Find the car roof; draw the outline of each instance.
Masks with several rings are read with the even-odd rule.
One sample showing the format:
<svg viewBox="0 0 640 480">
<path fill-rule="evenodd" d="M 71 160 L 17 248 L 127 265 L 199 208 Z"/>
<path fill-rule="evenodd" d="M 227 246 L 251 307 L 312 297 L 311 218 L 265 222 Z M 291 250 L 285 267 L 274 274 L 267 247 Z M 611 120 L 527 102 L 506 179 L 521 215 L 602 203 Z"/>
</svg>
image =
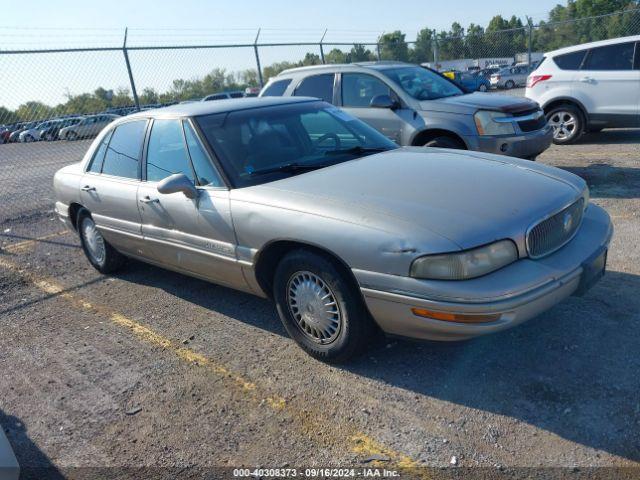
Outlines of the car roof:
<svg viewBox="0 0 640 480">
<path fill-rule="evenodd" d="M 614 39 L 604 40 L 581 44 L 563 48 L 551 51 L 545 53 L 545 56 L 549 56 L 553 57 L 561 54 L 570 53 L 576 51 L 603 46 L 614 45 L 614 44 L 632 42 L 636 41 L 640 41 L 640 35 L 633 35 L 635 36 L 619 37 Z"/>
<path fill-rule="evenodd" d="M 330 72 L 350 68 L 356 68 L 380 70 L 396 67 L 418 66 L 415 64 L 397 61 L 372 61 L 368 62 L 345 63 L 341 64 L 327 64 L 307 66 L 297 67 L 284 70 L 277 76 L 284 76 L 288 74 L 310 71 L 316 71 L 320 72 L 325 71 Z"/>
<path fill-rule="evenodd" d="M 129 119 L 133 118 L 178 117 L 189 117 L 220 113 L 225 113 L 233 111 L 272 106 L 299 103 L 311 101 L 318 101 L 318 99 L 309 97 L 251 97 L 247 98 L 237 98 L 225 99 L 214 102 L 198 102 L 183 104 L 178 104 L 165 107 L 138 112 L 123 118 Z"/>
</svg>

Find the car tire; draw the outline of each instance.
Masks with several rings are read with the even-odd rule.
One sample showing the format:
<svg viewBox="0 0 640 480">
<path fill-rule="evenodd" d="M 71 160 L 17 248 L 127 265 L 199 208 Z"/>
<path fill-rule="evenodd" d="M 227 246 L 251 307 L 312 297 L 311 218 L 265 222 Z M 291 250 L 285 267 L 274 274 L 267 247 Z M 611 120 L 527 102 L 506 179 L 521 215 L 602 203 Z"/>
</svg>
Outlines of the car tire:
<svg viewBox="0 0 640 480">
<path fill-rule="evenodd" d="M 515 87 L 515 83 L 511 80 L 508 80 L 505 84 L 505 89 L 511 89 Z"/>
<path fill-rule="evenodd" d="M 570 104 L 561 104 L 546 112 L 546 117 L 549 124 L 553 129 L 553 143 L 559 145 L 565 145 L 574 143 L 582 136 L 584 129 L 584 119 L 582 113 L 578 107 Z"/>
<path fill-rule="evenodd" d="M 110 245 L 103 237 L 101 233 L 97 228 L 89 212 L 85 209 L 81 209 L 78 214 L 76 224 L 83 251 L 93 267 L 101 273 L 105 274 L 114 272 L 121 268 L 125 262 L 125 257 Z"/>
<path fill-rule="evenodd" d="M 425 147 L 455 149 L 466 150 L 465 146 L 459 141 L 453 138 L 446 136 L 440 136 L 430 140 L 424 144 Z"/>
<path fill-rule="evenodd" d="M 273 296 L 279 316 L 287 332 L 302 349 L 314 358 L 327 362 L 336 363 L 345 361 L 363 352 L 373 339 L 376 329 L 355 282 L 349 278 L 338 263 L 329 257 L 311 251 L 300 249 L 287 254 L 277 266 L 273 284 Z"/>
<path fill-rule="evenodd" d="M 480 84 L 479 88 L 478 86 L 478 91 L 482 92 L 486 92 L 488 91 L 488 87 L 484 84 Z"/>
<path fill-rule="evenodd" d="M 78 139 L 78 136 L 76 132 L 72 131 L 71 131 L 66 134 L 65 139 L 69 141 L 74 141 Z"/>
<path fill-rule="evenodd" d="M 25 144 L 26 143 L 30 143 L 35 141 L 35 139 L 30 135 L 26 135 L 24 139 Z"/>
</svg>

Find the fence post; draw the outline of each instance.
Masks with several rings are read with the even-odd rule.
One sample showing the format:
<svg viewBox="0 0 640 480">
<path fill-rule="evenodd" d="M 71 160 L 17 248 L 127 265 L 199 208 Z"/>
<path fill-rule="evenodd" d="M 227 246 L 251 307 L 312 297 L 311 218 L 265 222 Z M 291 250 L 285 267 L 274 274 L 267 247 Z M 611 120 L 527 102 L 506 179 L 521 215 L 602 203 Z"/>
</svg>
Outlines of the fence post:
<svg viewBox="0 0 640 480">
<path fill-rule="evenodd" d="M 433 33 L 433 57 L 434 69 L 438 69 L 438 60 L 439 55 L 438 50 L 438 45 L 437 32 L 434 28 Z"/>
<path fill-rule="evenodd" d="M 134 103 L 138 111 L 140 110 L 140 105 L 134 80 L 128 54 L 127 46 L 127 35 L 129 29 L 125 28 L 124 37 L 123 48 L 123 52 L 126 66 L 132 91 L 133 99 L 134 99 Z"/>
<path fill-rule="evenodd" d="M 531 17 L 527 17 L 528 25 L 528 40 L 527 44 L 528 52 L 528 68 L 531 69 L 531 65 L 532 61 L 531 62 L 532 54 L 532 38 L 533 24 L 532 19 Z"/>
<path fill-rule="evenodd" d="M 321 60 L 322 64 L 326 64 L 325 59 L 323 47 L 323 41 L 325 37 L 328 30 L 326 28 L 319 43 Z"/>
<path fill-rule="evenodd" d="M 259 81 L 261 89 L 263 86 L 264 88 L 264 83 L 263 76 L 261 68 L 259 53 L 258 46 L 258 41 L 261 30 L 260 27 L 257 32 L 257 34 L 254 41 L 254 49 Z"/>
</svg>

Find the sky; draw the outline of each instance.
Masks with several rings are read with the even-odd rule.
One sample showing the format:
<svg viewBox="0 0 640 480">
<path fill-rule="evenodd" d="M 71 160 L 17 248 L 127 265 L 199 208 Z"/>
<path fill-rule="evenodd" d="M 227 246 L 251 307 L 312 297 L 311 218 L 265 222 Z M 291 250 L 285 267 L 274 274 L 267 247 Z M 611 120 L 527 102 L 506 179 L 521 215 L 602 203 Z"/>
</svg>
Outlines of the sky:
<svg viewBox="0 0 640 480">
<path fill-rule="evenodd" d="M 114 0 L 98 2 L 71 0 L 29 0 L 28 15 L 20 2 L 10 2 L 4 6 L 0 20 L 0 50 L 116 46 L 122 46 L 124 28 L 129 27 L 128 46 L 174 44 L 214 44 L 253 43 L 259 27 L 261 42 L 318 42 L 326 30 L 326 42 L 370 42 L 386 31 L 402 30 L 411 41 L 424 26 L 447 31 L 454 20 L 466 27 L 470 22 L 485 26 L 494 15 L 531 17 L 536 21 L 543 19 L 559 0 L 538 0 L 534 3 L 509 0 L 452 0 L 446 1 L 390 0 L 243 0 L 238 2 L 194 0 Z M 0 104 L 12 108 L 30 98 L 53 104 L 63 101 L 65 93 L 77 94 L 103 86 L 107 88 L 127 87 L 128 80 L 121 52 L 97 53 L 83 54 L 0 55 L 0 71 L 3 75 L 3 87 L 0 91 Z M 255 67 L 253 49 L 224 50 L 215 51 L 187 51 L 135 52 L 131 54 L 132 70 L 140 89 L 146 85 L 165 90 L 173 78 L 189 78 L 201 75 L 217 66 L 232 71 Z M 293 60 L 303 57 L 309 47 L 273 47 L 261 49 L 262 66 L 281 60 Z"/>
</svg>

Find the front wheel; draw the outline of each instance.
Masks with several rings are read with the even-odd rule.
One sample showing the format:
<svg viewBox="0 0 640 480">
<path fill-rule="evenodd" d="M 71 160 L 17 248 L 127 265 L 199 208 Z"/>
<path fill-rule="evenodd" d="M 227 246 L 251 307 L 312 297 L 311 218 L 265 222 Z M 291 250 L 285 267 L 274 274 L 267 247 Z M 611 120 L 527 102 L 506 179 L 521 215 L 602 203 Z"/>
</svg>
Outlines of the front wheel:
<svg viewBox="0 0 640 480">
<path fill-rule="evenodd" d="M 285 256 L 279 264 L 275 273 L 273 294 L 278 313 L 287 331 L 300 347 L 313 357 L 323 361 L 334 362 L 344 361 L 363 351 L 373 337 L 375 328 L 358 289 L 337 264 L 331 258 L 306 250 L 296 250 Z"/>
<path fill-rule="evenodd" d="M 78 136 L 78 135 L 76 132 L 72 131 L 70 132 L 68 132 L 65 137 L 67 141 L 73 141 L 77 140 Z"/>
<path fill-rule="evenodd" d="M 486 92 L 488 89 L 487 85 L 485 84 L 480 84 L 480 86 L 478 88 L 479 91 L 482 92 Z"/>
<path fill-rule="evenodd" d="M 125 257 L 112 247 L 103 237 L 89 213 L 85 210 L 81 210 L 78 215 L 77 223 L 78 231 L 84 253 L 94 268 L 104 274 L 113 272 L 121 268 L 125 261 Z"/>
<path fill-rule="evenodd" d="M 511 89 L 515 87 L 515 83 L 511 80 L 508 80 L 505 84 L 505 88 L 507 89 Z"/>
<path fill-rule="evenodd" d="M 553 143 L 560 145 L 575 143 L 583 133 L 584 125 L 582 114 L 576 106 L 566 104 L 558 106 L 547 112 L 546 116 L 549 124 L 553 129 Z"/>
</svg>

